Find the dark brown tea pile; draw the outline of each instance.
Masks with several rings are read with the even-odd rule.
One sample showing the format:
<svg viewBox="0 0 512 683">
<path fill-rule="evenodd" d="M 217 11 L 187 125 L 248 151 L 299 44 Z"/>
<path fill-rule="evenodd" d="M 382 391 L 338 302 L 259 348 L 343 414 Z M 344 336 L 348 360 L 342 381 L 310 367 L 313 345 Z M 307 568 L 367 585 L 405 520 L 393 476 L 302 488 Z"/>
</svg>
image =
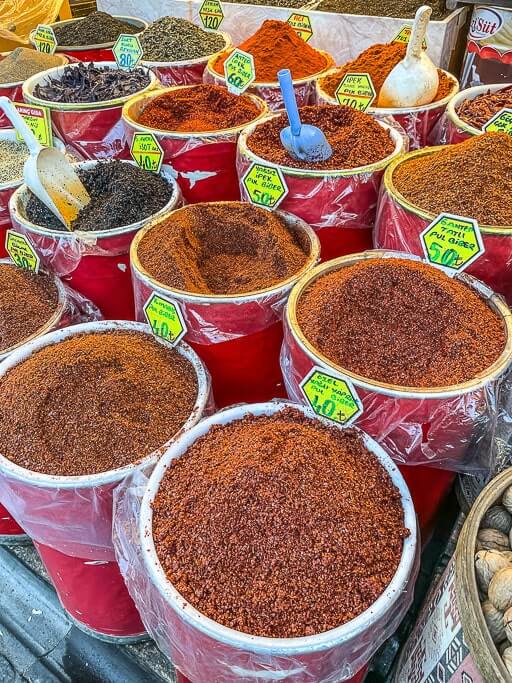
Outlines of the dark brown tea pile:
<svg viewBox="0 0 512 683">
<path fill-rule="evenodd" d="M 399 491 L 375 456 L 366 449 L 358 433 L 352 430 L 340 430 L 303 416 L 298 410 L 287 409 L 272 416 L 247 417 L 227 425 L 215 426 L 169 466 L 153 505 L 153 533 L 157 554 L 170 583 L 199 611 L 222 625 L 253 635 L 280 638 L 314 635 L 339 626 L 363 612 L 382 594 L 396 572 L 408 531 L 405 527 Z"/>
<path fill-rule="evenodd" d="M 505 346 L 505 331 L 497 314 L 467 286 L 449 277 L 437 268 L 420 263 L 402 259 L 369 259 L 329 273 L 319 278 L 301 295 L 297 307 L 297 321 L 306 339 L 325 356 L 338 365 L 365 378 L 407 387 L 437 387 L 458 384 L 475 378 L 497 360 Z"/>
<path fill-rule="evenodd" d="M 53 277 L 45 273 L 35 274 L 7 263 L 0 263 L 0 354 L 4 351 L 21 342 L 38 331 L 52 318 L 58 307 L 59 295 Z"/>
<path fill-rule="evenodd" d="M 136 332 L 114 331 L 73 337 L 40 350 L 12 369 L 0 381 L 0 453 L 15 463 L 33 471 L 57 475 L 83 475 L 103 472 L 136 462 L 163 445 L 181 428 L 192 412 L 198 389 L 195 371 L 191 363 L 176 351 L 162 345 L 152 335 Z"/>
<path fill-rule="evenodd" d="M 104 12 L 97 11 L 92 13 L 78 21 L 54 26 L 54 32 L 59 45 L 68 46 L 87 46 L 115 42 L 120 34 L 134 34 L 140 32 L 141 28 L 116 18 L 109 14 Z"/>
</svg>

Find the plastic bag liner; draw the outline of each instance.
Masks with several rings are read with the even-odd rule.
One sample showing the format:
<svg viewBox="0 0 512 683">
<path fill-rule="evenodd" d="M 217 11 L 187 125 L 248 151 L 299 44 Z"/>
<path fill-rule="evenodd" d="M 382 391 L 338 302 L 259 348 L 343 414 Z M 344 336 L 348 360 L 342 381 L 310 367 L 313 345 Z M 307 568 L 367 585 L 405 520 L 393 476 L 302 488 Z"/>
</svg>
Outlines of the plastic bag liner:
<svg viewBox="0 0 512 683">
<path fill-rule="evenodd" d="M 321 246 L 321 255 L 323 262 L 342 255 L 363 251 L 372 247 L 372 232 L 374 224 L 379 190 L 384 169 L 392 160 L 404 152 L 404 141 L 400 132 L 386 123 L 379 121 L 380 125 L 388 131 L 395 144 L 393 153 L 381 161 L 368 165 L 348 170 L 327 170 L 301 169 L 277 165 L 258 156 L 248 148 L 247 139 L 263 121 L 247 128 L 240 136 L 238 145 L 237 166 L 241 194 L 243 199 L 248 199 L 248 194 L 242 179 L 253 162 L 280 169 L 285 181 L 288 191 L 278 207 L 305 220 L 317 233 Z"/>
<path fill-rule="evenodd" d="M 35 543 L 66 610 L 79 624 L 97 635 L 119 638 L 139 635 L 143 630 L 138 614 L 125 588 L 116 563 L 112 542 L 112 493 L 116 485 L 134 469 L 134 464 L 98 474 L 79 476 L 58 476 L 33 472 L 17 465 L 0 455 L 0 500 Z M 0 377 L 40 349 L 77 335 L 119 330 L 151 333 L 149 326 L 134 322 L 118 321 L 103 321 L 83 324 L 56 331 L 30 342 L 11 354 L 0 366 Z M 199 358 L 185 343 L 175 348 L 194 365 L 198 383 L 198 394 L 194 409 L 182 429 L 186 429 L 197 422 L 210 405 L 210 391 L 209 378 Z M 142 460 L 145 465 L 152 466 L 165 446 Z M 156 339 L 165 346 L 170 346 L 166 341 Z"/>
<path fill-rule="evenodd" d="M 207 295 L 188 293 L 161 284 L 144 269 L 140 263 L 137 251 L 141 240 L 159 221 L 154 221 L 139 232 L 132 244 L 130 256 L 137 320 L 145 321 L 144 308 L 149 299 L 155 294 L 173 302 L 182 315 L 186 328 L 185 341 L 191 345 L 205 363 L 212 377 L 213 392 L 218 407 L 244 401 L 250 402 L 270 399 L 283 393 L 282 377 L 279 362 L 279 354 L 283 336 L 282 321 L 282 311 L 289 293 L 295 282 L 318 262 L 320 250 L 318 239 L 311 228 L 295 216 L 278 211 L 278 213 L 309 248 L 309 258 L 300 271 L 283 282 L 263 290 L 240 295 Z"/>
<path fill-rule="evenodd" d="M 199 612 L 181 596 L 167 580 L 156 553 L 152 533 L 152 504 L 170 462 L 179 457 L 213 425 L 230 423 L 247 415 L 274 414 L 290 404 L 283 401 L 259 404 L 236 406 L 203 420 L 184 434 L 167 450 L 152 472 L 148 468 L 140 467 L 115 490 L 113 538 L 120 569 L 148 632 L 165 655 L 171 659 L 179 671 L 194 683 L 209 681 L 217 683 L 277 681 L 292 681 L 296 683 L 336 683 L 347 680 L 362 668 L 385 639 L 393 633 L 411 604 L 418 565 L 418 548 L 415 513 L 409 491 L 397 468 L 377 443 L 363 433 L 366 447 L 376 455 L 401 493 L 404 511 L 404 521 L 411 534 L 404 542 L 401 560 L 395 575 L 385 591 L 370 608 L 343 626 L 312 636 L 284 639 L 251 636 L 218 624 Z M 300 408 L 307 416 L 314 417 L 308 409 Z"/>
<path fill-rule="evenodd" d="M 410 142 L 410 149 L 415 150 L 432 144 L 435 137 L 435 126 L 443 114 L 449 101 L 460 90 L 458 81 L 450 72 L 442 71 L 453 83 L 452 92 L 441 100 L 409 109 L 399 108 L 384 108 L 370 107 L 366 111 L 377 118 L 392 117 L 406 132 Z M 332 97 L 323 89 L 322 81 L 318 80 L 316 84 L 316 104 L 338 104 L 336 98 Z"/>
<path fill-rule="evenodd" d="M 154 98 L 183 86 L 176 87 L 145 94 L 133 98 L 124 105 L 122 115 L 126 136 L 130 147 L 135 133 L 152 133 L 163 150 L 163 163 L 171 164 L 177 175 L 177 180 L 185 199 L 189 203 L 212 201 L 228 201 L 241 199 L 236 170 L 236 147 L 238 136 L 247 124 L 233 128 L 206 133 L 170 132 L 142 125 L 137 121 L 143 110 Z M 267 114 L 268 110 L 265 103 L 259 98 L 250 96 L 254 103 L 258 106 L 260 113 L 255 121 Z"/>
<path fill-rule="evenodd" d="M 14 228 L 26 236 L 46 267 L 60 276 L 75 289 L 92 300 L 99 307 L 106 318 L 113 319 L 134 319 L 133 293 L 129 268 L 129 250 L 132 239 L 142 226 L 156 216 L 163 215 L 181 204 L 181 194 L 169 166 L 163 166 L 161 173 L 173 188 L 172 198 L 158 213 L 130 225 L 108 230 L 99 229 L 92 232 L 70 231 L 58 231 L 33 224 L 26 217 L 25 208 L 30 194 L 25 184 L 19 188 L 10 200 L 10 214 Z M 79 168 L 90 168 L 99 162 L 88 161 L 75 164 Z M 126 161 L 122 163 L 135 163 Z"/>
<path fill-rule="evenodd" d="M 412 158 L 434 153 L 447 147 L 433 147 L 411 153 L 392 163 L 385 172 L 379 200 L 374 237 L 374 246 L 383 249 L 397 250 L 423 256 L 420 235 L 431 222 L 435 219 L 436 215 L 420 208 L 411 203 L 399 193 L 393 182 L 393 173 L 399 164 Z M 495 226 L 479 225 L 485 250 L 476 260 L 467 267 L 466 272 L 483 281 L 497 293 L 504 295 L 508 303 L 512 305 L 512 226 Z M 434 189 L 436 179 L 432 177 L 432 185 Z M 475 192 L 480 190 L 476 187 Z"/>
<path fill-rule="evenodd" d="M 61 66 L 36 74 L 25 81 L 23 85 L 23 98 L 27 103 L 47 107 L 50 111 L 53 130 L 62 139 L 66 146 L 78 153 L 84 159 L 129 158 L 129 150 L 121 118 L 122 106 L 132 95 L 96 103 L 62 103 L 40 99 L 34 95 L 34 89 L 37 84 L 45 84 L 49 77 L 60 78 L 66 67 Z M 142 66 L 150 76 L 150 84 L 139 92 L 145 92 L 158 86 L 157 76 L 151 71 Z M 116 62 L 96 61 L 97 66 L 117 69 Z M 70 63 L 69 67 L 74 68 L 79 63 Z"/>
</svg>

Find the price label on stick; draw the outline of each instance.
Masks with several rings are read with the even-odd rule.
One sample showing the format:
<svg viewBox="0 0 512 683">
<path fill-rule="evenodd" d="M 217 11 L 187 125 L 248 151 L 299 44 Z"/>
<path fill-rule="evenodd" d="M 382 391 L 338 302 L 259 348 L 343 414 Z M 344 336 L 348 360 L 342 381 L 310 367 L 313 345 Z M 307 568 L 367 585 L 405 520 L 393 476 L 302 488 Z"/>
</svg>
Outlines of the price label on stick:
<svg viewBox="0 0 512 683">
<path fill-rule="evenodd" d="M 310 40 L 313 35 L 313 31 L 310 18 L 308 15 L 295 13 L 288 18 L 287 22 L 304 41 L 307 42 Z"/>
<path fill-rule="evenodd" d="M 278 168 L 257 163 L 253 163 L 242 178 L 242 182 L 251 203 L 264 208 L 273 209 L 277 208 L 288 192 L 288 187 L 280 169 Z"/>
<path fill-rule="evenodd" d="M 131 155 L 135 162 L 142 168 L 156 173 L 160 172 L 163 160 L 164 152 L 158 141 L 154 135 L 150 133 L 135 133 L 132 142 L 130 150 Z"/>
<path fill-rule="evenodd" d="M 412 24 L 407 24 L 403 25 L 399 31 L 391 41 L 393 43 L 401 43 L 406 45 L 409 43 L 412 32 Z M 427 44 L 426 39 L 423 39 L 422 45 L 422 49 L 425 50 L 427 49 Z"/>
<path fill-rule="evenodd" d="M 228 91 L 235 94 L 239 95 L 243 93 L 255 79 L 255 71 L 254 60 L 252 55 L 236 48 L 227 59 L 224 64 L 224 70 Z"/>
<path fill-rule="evenodd" d="M 354 421 L 363 411 L 363 406 L 355 389 L 351 382 L 328 372 L 322 368 L 315 365 L 301 383 L 301 390 L 309 404 L 316 414 L 329 419 L 339 424 L 348 425 Z"/>
<path fill-rule="evenodd" d="M 113 48 L 113 53 L 117 64 L 119 68 L 127 70 L 134 69 L 142 59 L 143 53 L 142 47 L 138 38 L 136 35 L 124 34 L 120 34 Z"/>
<path fill-rule="evenodd" d="M 29 127 L 40 144 L 44 146 L 52 146 L 53 140 L 50 112 L 47 108 L 38 106 L 12 102 Z M 22 136 L 16 131 L 16 139 L 23 141 Z"/>
<path fill-rule="evenodd" d="M 12 260 L 17 266 L 33 272 L 38 273 L 40 265 L 40 259 L 27 237 L 9 228 L 6 233 L 6 237 L 5 248 Z"/>
<path fill-rule="evenodd" d="M 218 30 L 224 18 L 224 15 L 221 3 L 217 0 L 204 0 L 199 11 L 199 15 L 205 29 L 210 30 Z"/>
<path fill-rule="evenodd" d="M 373 103 L 376 97 L 376 90 L 368 73 L 347 73 L 342 79 L 335 92 L 335 96 L 339 104 L 345 105 L 363 112 Z"/>
<path fill-rule="evenodd" d="M 432 264 L 439 267 L 451 276 L 464 270 L 480 256 L 485 250 L 478 224 L 476 220 L 446 213 L 442 213 L 421 233 L 420 238 L 426 260 Z"/>
<path fill-rule="evenodd" d="M 512 108 L 504 108 L 499 111 L 487 122 L 483 125 L 482 129 L 486 132 L 503 132 L 512 136 Z"/>
<path fill-rule="evenodd" d="M 57 47 L 57 42 L 55 34 L 52 27 L 48 25 L 39 24 L 36 29 L 33 35 L 33 41 L 37 51 L 49 54 L 53 54 Z"/>
<path fill-rule="evenodd" d="M 153 293 L 144 305 L 144 314 L 147 321 L 151 327 L 154 334 L 176 345 L 186 333 L 187 328 L 178 304 L 160 295 Z"/>
</svg>

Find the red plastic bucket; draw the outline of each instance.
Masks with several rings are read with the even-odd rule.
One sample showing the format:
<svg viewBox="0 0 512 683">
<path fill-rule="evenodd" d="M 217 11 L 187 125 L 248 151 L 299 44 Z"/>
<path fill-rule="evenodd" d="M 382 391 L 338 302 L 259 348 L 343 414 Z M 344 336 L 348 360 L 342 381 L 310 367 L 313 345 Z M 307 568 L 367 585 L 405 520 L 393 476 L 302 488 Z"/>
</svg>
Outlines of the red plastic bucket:
<svg viewBox="0 0 512 683">
<path fill-rule="evenodd" d="M 26 236 L 40 257 L 45 267 L 59 275 L 77 291 L 93 301 L 101 310 L 106 319 L 134 319 L 133 293 L 129 268 L 129 252 L 131 241 L 142 226 L 156 216 L 160 216 L 180 205 L 181 196 L 171 169 L 165 165 L 161 172 L 173 187 L 172 199 L 156 214 L 133 224 L 110 230 L 99 230 L 87 233 L 58 231 L 33 224 L 26 217 L 25 208 L 29 195 L 25 185 L 19 188 L 12 197 L 10 203 L 11 218 L 15 229 Z M 89 168 L 99 162 L 85 161 L 75 165 L 80 168 Z"/>
<path fill-rule="evenodd" d="M 280 284 L 267 289 L 242 295 L 205 295 L 188 293 L 162 285 L 141 266 L 137 252 L 139 243 L 158 221 L 153 222 L 138 233 L 131 246 L 130 256 L 135 302 L 136 320 L 145 321 L 144 307 L 152 293 L 171 299 L 182 313 L 187 329 L 184 340 L 191 345 L 205 363 L 211 375 L 214 397 L 218 406 L 226 406 L 234 403 L 266 400 L 283 395 L 282 377 L 279 362 L 279 355 L 283 333 L 281 315 L 287 297 L 295 282 L 318 262 L 320 247 L 316 235 L 308 225 L 294 216 L 278 211 L 279 215 L 291 226 L 305 234 L 311 246 L 310 257 L 299 273 Z"/>
<path fill-rule="evenodd" d="M 404 524 L 412 533 L 404 542 L 401 560 L 394 577 L 384 592 L 370 608 L 342 626 L 313 636 L 290 638 L 259 637 L 236 631 L 213 621 L 199 612 L 180 595 L 166 578 L 155 549 L 152 532 L 152 504 L 170 462 L 178 458 L 214 425 L 234 422 L 246 415 L 275 414 L 290 404 L 283 401 L 250 405 L 236 406 L 203 420 L 176 440 L 159 461 L 145 485 L 135 487 L 135 482 L 127 482 L 116 493 L 114 530 L 116 549 L 129 589 L 135 600 L 149 633 L 183 676 L 193 683 L 228 681 L 235 683 L 255 683 L 262 680 L 324 683 L 350 680 L 364 666 L 383 641 L 393 632 L 404 616 L 411 602 L 417 567 L 417 538 L 415 514 L 409 491 L 396 466 L 375 441 L 363 433 L 364 444 L 380 461 L 401 493 L 404 512 Z M 298 408 L 310 417 L 314 417 L 307 408 Z"/>
<path fill-rule="evenodd" d="M 445 71 L 443 73 L 453 81 L 453 88 L 451 93 L 439 101 L 411 108 L 406 110 L 402 108 L 383 108 L 369 107 L 366 112 L 378 118 L 392 117 L 405 131 L 409 139 L 409 144 L 411 151 L 434 143 L 435 129 L 436 125 L 443 114 L 449 101 L 459 91 L 459 83 L 453 75 Z M 336 99 L 328 94 L 322 87 L 322 81 L 318 80 L 316 86 L 316 103 L 321 104 L 325 103 L 334 104 L 338 103 Z"/>
<path fill-rule="evenodd" d="M 378 206 L 376 224 L 374 234 L 374 246 L 378 248 L 396 250 L 423 256 L 423 251 L 420 239 L 421 232 L 433 221 L 436 216 L 412 204 L 401 195 L 395 187 L 393 181 L 393 173 L 399 164 L 417 156 L 430 154 L 447 148 L 438 146 L 408 154 L 392 163 L 386 170 Z M 485 250 L 465 271 L 484 282 L 495 291 L 505 296 L 508 302 L 512 305 L 512 270 L 510 266 L 512 259 L 512 226 L 495 226 L 479 225 Z M 431 178 L 434 185 L 436 178 Z"/>
<path fill-rule="evenodd" d="M 56 54 L 61 52 L 82 62 L 103 61 L 115 61 L 112 50 L 115 41 L 111 42 L 86 46 L 71 46 L 57 45 Z M 126 23 L 140 27 L 140 34 L 149 24 L 142 19 L 130 16 L 120 15 L 112 15 L 116 18 Z M 79 17 L 50 24 L 53 28 L 81 21 L 85 17 Z M 35 44 L 33 39 L 34 31 L 32 31 L 29 37 L 30 43 Z"/>
<path fill-rule="evenodd" d="M 456 112 L 457 108 L 466 100 L 473 100 L 478 96 L 489 92 L 493 93 L 510 86 L 510 84 L 504 83 L 490 85 L 478 86 L 461 91 L 454 97 L 449 102 L 446 109 L 446 133 L 442 140 L 437 140 L 436 142 L 447 144 L 453 144 L 461 142 L 473 136 L 482 134 L 482 130 L 471 125 L 460 119 Z"/>
<path fill-rule="evenodd" d="M 33 94 L 35 86 L 45 82 L 48 77 L 58 78 L 66 67 L 56 67 L 40 73 L 26 80 L 23 85 L 23 98 L 27 103 L 43 106 L 50 110 L 53 130 L 67 146 L 79 154 L 82 159 L 128 158 L 129 153 L 124 128 L 121 119 L 123 105 L 133 96 L 128 96 L 97 103 L 81 103 L 73 104 L 54 102 L 40 99 Z M 147 72 L 151 80 L 149 85 L 139 92 L 147 92 L 158 85 L 156 74 L 142 66 Z M 117 69 L 117 65 L 112 61 L 95 62 L 97 66 Z M 69 67 L 75 68 L 79 65 L 73 62 Z"/>
<path fill-rule="evenodd" d="M 236 170 L 236 148 L 238 136 L 247 124 L 235 128 L 205 133 L 185 133 L 164 131 L 144 126 L 138 123 L 138 117 L 150 101 L 164 93 L 184 86 L 175 87 L 144 94 L 134 98 L 125 104 L 122 116 L 128 142 L 130 146 L 135 132 L 153 133 L 164 153 L 163 162 L 171 165 L 176 173 L 179 186 L 187 203 L 214 201 L 233 201 L 241 199 Z M 266 105 L 261 99 L 251 96 L 261 112 L 256 121 L 267 114 Z"/>
<path fill-rule="evenodd" d="M 377 122 L 384 128 L 388 130 L 395 144 L 395 150 L 390 156 L 373 164 L 348 170 L 328 170 L 300 169 L 273 164 L 258 156 L 248 148 L 247 141 L 256 128 L 271 116 L 261 122 L 252 125 L 241 133 L 238 144 L 237 165 L 242 199 L 248 200 L 247 190 L 241 180 L 253 162 L 280 169 L 289 191 L 279 205 L 280 209 L 290 212 L 306 221 L 316 232 L 321 244 L 321 255 L 323 262 L 342 255 L 363 251 L 372 247 L 372 235 L 381 180 L 384 170 L 389 163 L 404 152 L 404 141 L 399 132 L 384 122 Z"/>
<path fill-rule="evenodd" d="M 61 476 L 41 474 L 22 468 L 0 455 L 0 496 L 5 505 L 34 541 L 64 607 L 78 625 L 89 633 L 102 639 L 123 642 L 144 635 L 144 629 L 137 611 L 126 590 L 116 562 L 112 542 L 112 498 L 114 489 L 136 466 L 129 465 L 107 472 L 86 476 Z M 119 330 L 151 333 L 149 326 L 134 322 L 105 321 L 78 325 L 50 333 L 27 344 L 10 355 L 0 366 L 0 377 L 40 349 L 77 335 Z M 209 401 L 209 380 L 201 362 L 193 351 L 185 344 L 180 344 L 176 350 L 191 362 L 195 368 L 198 384 L 198 396 L 192 413 L 182 429 L 188 429 L 200 419 Z M 149 466 L 158 455 L 160 449 L 143 460 Z"/>
</svg>

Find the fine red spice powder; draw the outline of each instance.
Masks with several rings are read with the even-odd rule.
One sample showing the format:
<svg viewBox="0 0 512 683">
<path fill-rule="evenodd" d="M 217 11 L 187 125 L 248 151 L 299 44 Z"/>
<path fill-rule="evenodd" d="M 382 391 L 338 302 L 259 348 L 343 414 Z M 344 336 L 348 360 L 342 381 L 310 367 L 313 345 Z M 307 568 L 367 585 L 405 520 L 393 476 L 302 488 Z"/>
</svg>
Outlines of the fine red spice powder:
<svg viewBox="0 0 512 683">
<path fill-rule="evenodd" d="M 297 307 L 298 324 L 306 339 L 327 358 L 339 366 L 368 379 L 409 387 L 436 387 L 460 384 L 484 372 L 498 359 L 505 345 L 505 330 L 497 314 L 468 287 L 433 267 L 417 262 L 390 258 L 365 260 L 329 273 L 317 279 L 300 297 Z"/>
<path fill-rule="evenodd" d="M 177 352 L 162 345 L 149 334 L 116 331 L 77 336 L 42 349 L 9 371 L 0 381 L 0 453 L 15 463 L 32 471 L 58 475 L 84 475 L 107 471 L 135 462 L 162 446 L 180 429 L 191 414 L 196 400 L 198 388 L 195 371 L 191 363 Z"/>
<path fill-rule="evenodd" d="M 145 126 L 161 130 L 181 132 L 205 132 L 222 130 L 242 126 L 249 123 L 258 117 L 261 112 L 255 102 L 245 95 L 238 96 L 230 93 L 224 88 L 215 85 L 204 84 L 180 89 L 167 92 L 151 100 L 144 109 L 138 118 L 138 122 Z"/>
<path fill-rule="evenodd" d="M 35 274 L 7 263 L 0 263 L 0 353 L 5 350 L 21 342 L 39 330 L 50 320 L 57 310 L 59 299 L 58 289 L 52 276 L 43 273 Z"/>
<path fill-rule="evenodd" d="M 400 493 L 377 458 L 367 450 L 357 432 L 329 427 L 293 409 L 286 409 L 272 416 L 247 417 L 226 425 L 214 427 L 172 463 L 162 481 L 153 506 L 153 533 L 157 554 L 169 581 L 196 609 L 220 624 L 251 635 L 284 638 L 317 634 L 342 625 L 370 607 L 386 588 L 396 571 L 409 530 L 405 528 Z"/>
</svg>

